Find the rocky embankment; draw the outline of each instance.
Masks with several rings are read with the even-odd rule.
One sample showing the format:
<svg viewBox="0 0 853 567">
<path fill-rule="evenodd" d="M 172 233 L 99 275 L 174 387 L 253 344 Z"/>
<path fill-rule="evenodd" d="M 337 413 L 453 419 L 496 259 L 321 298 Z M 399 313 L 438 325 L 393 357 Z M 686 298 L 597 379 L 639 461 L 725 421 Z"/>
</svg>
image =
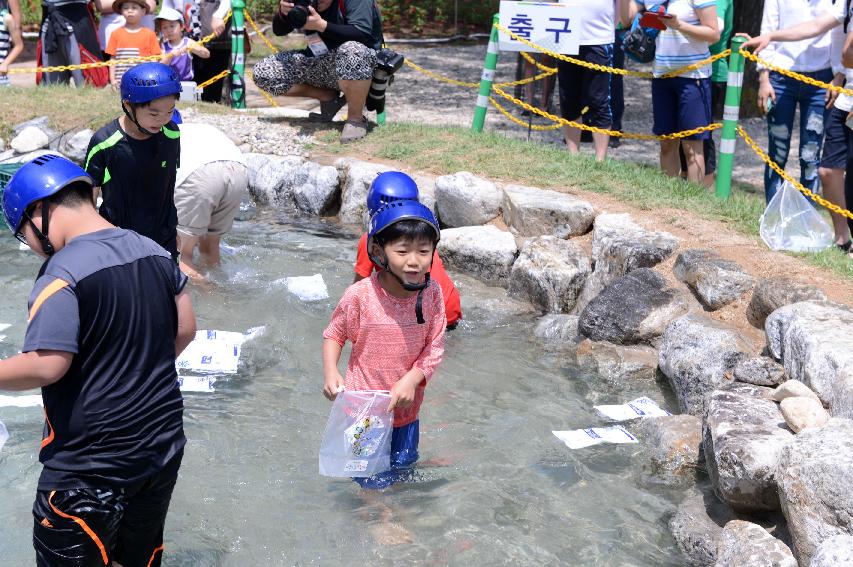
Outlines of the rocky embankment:
<svg viewBox="0 0 853 567">
<path fill-rule="evenodd" d="M 568 194 L 518 185 L 499 185 L 466 172 L 434 178 L 416 175 L 423 201 L 435 211 L 443 226 L 439 251 L 447 266 L 506 289 L 508 294 L 536 306 L 542 314 L 533 331 L 541 339 L 571 350 L 577 362 L 609 381 L 647 380 L 649 390 L 670 387 L 677 401 L 673 416 L 644 419 L 635 428 L 646 448 L 644 456 L 660 477 L 689 485 L 707 475 L 711 490 L 691 489 L 668 523 L 687 564 L 748 567 L 770 566 L 835 567 L 853 563 L 853 309 L 828 301 L 821 289 L 782 279 L 755 279 L 737 264 L 708 249 L 682 249 L 679 237 L 642 226 L 628 214 L 611 214 Z M 251 193 L 255 201 L 306 216 L 337 216 L 342 223 L 364 226 L 366 192 L 377 173 L 391 168 L 346 157 L 326 166 L 300 155 L 282 156 L 248 152 Z M 741 327 L 715 317 L 715 312 L 749 297 Z M 60 145 L 57 150 L 81 160 L 86 143 L 75 144 Z M 747 324 L 764 331 L 763 342 L 742 330 Z M 18 153 L 44 140 L 41 135 Z"/>
</svg>

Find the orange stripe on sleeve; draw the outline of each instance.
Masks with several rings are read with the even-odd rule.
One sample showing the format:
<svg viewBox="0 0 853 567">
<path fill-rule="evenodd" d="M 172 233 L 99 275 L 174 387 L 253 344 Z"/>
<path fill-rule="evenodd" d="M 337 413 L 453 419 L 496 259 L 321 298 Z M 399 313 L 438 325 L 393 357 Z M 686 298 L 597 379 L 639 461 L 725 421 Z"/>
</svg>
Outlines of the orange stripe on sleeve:
<svg viewBox="0 0 853 567">
<path fill-rule="evenodd" d="M 56 492 L 57 491 L 52 491 L 49 496 L 48 502 L 54 512 L 64 518 L 72 520 L 80 526 L 89 537 L 93 540 L 100 550 L 104 565 L 109 565 L 110 562 L 106 550 L 97 534 L 87 525 L 85 521 L 78 517 L 63 513 L 52 503 L 52 499 Z"/>
<path fill-rule="evenodd" d="M 151 567 L 153 563 L 158 552 L 162 553 L 164 550 L 164 545 L 161 545 L 155 549 L 152 554 L 147 565 L 147 567 Z"/>
<path fill-rule="evenodd" d="M 60 279 L 56 279 L 49 284 L 39 293 L 30 310 L 28 318 L 28 322 L 32 321 L 38 311 L 45 301 L 62 289 L 68 286 L 68 282 Z"/>
</svg>

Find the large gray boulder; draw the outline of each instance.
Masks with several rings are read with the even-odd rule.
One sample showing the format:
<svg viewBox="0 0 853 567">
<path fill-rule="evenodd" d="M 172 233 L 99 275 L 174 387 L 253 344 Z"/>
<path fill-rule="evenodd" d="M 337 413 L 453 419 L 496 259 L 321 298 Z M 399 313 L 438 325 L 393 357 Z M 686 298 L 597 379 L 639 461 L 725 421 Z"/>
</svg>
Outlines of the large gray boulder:
<svg viewBox="0 0 853 567">
<path fill-rule="evenodd" d="M 788 379 L 785 375 L 784 369 L 780 364 L 768 357 L 762 356 L 755 356 L 741 360 L 735 367 L 733 372 L 734 378 L 737 381 L 760 386 L 776 386 Z"/>
<path fill-rule="evenodd" d="M 853 420 L 839 418 L 833 418 L 823 428 L 802 430 L 782 451 L 777 476 L 779 499 L 791 533 L 795 555 L 801 565 L 808 565 L 818 546 L 828 538 L 838 535 L 853 535 L 853 439 Z"/>
<path fill-rule="evenodd" d="M 23 130 L 29 127 L 34 127 L 39 129 L 46 133 L 51 138 L 56 137 L 57 132 L 49 127 L 49 117 L 45 115 L 16 124 L 12 130 L 12 137 L 14 137 L 21 133 Z"/>
<path fill-rule="evenodd" d="M 638 435 L 643 443 L 645 449 L 650 458 L 655 469 L 667 475 L 695 472 L 700 462 L 702 441 L 702 423 L 698 417 L 683 414 L 677 415 L 645 418 L 641 420 L 637 426 Z"/>
<path fill-rule="evenodd" d="M 789 377 L 801 381 L 812 389 L 829 408 L 832 415 L 853 418 L 853 311 L 845 307 L 815 302 L 801 302 L 779 308 L 766 319 L 765 327 L 770 353 L 783 364 Z"/>
<path fill-rule="evenodd" d="M 654 379 L 657 365 L 657 353 L 654 348 L 646 346 L 625 346 L 604 342 L 599 342 L 583 339 L 576 348 L 576 362 L 582 367 L 590 370 L 597 376 L 612 384 L 623 384 L 628 381 L 642 379 L 650 380 Z"/>
<path fill-rule="evenodd" d="M 709 475 L 717 496 L 736 510 L 745 512 L 760 511 L 774 511 L 779 509 L 776 479 L 777 468 L 783 447 L 793 439 L 793 434 L 788 430 L 778 405 L 771 400 L 772 390 L 768 388 L 732 382 L 713 392 L 708 399 L 707 412 L 703 426 L 703 446 Z"/>
<path fill-rule="evenodd" d="M 682 412 L 699 416 L 704 415 L 707 395 L 724 383 L 727 374 L 751 351 L 751 347 L 738 331 L 714 320 L 698 314 L 688 314 L 671 322 L 662 336 L 659 347 L 659 368 L 667 378 L 677 396 Z"/>
<path fill-rule="evenodd" d="M 733 520 L 725 525 L 718 544 L 716 561 L 713 567 L 797 567 L 797 562 L 789 547 L 783 542 L 775 538 L 761 526 L 753 523 L 741 520 Z"/>
<path fill-rule="evenodd" d="M 598 296 L 588 303 L 580 314 L 579 329 L 584 336 L 597 341 L 607 341 L 619 344 L 629 344 L 650 343 L 659 337 L 671 321 L 687 313 L 689 309 L 683 293 L 677 290 L 667 288 L 666 281 L 652 269 L 642 268 L 621 277 L 606 287 Z"/>
<path fill-rule="evenodd" d="M 596 217 L 593 230 L 592 254 L 594 270 L 584 286 L 576 308 L 578 313 L 609 284 L 633 270 L 655 266 L 670 256 L 678 247 L 679 239 L 669 233 L 648 231 L 634 222 L 628 214 L 611 214 L 605 213 Z"/>
<path fill-rule="evenodd" d="M 264 154 L 248 153 L 243 155 L 247 162 L 249 182 L 248 189 L 253 198 L 261 204 L 277 206 L 281 204 L 281 189 L 294 177 L 296 170 L 304 163 L 305 159 L 297 156 L 280 157 Z"/>
<path fill-rule="evenodd" d="M 512 296 L 530 301 L 544 312 L 557 313 L 566 313 L 573 308 L 583 283 L 591 271 L 589 257 L 579 245 L 553 236 L 541 236 L 530 240 L 525 243 L 512 267 L 509 286 L 509 292 Z"/>
<path fill-rule="evenodd" d="M 435 180 L 435 188 L 436 204 L 442 225 L 452 227 L 474 226 L 485 224 L 494 219 L 500 214 L 503 197 L 503 193 L 492 182 L 474 175 L 468 172 L 460 172 L 439 177 Z"/>
<path fill-rule="evenodd" d="M 366 227 L 367 216 L 366 197 L 372 183 L 378 174 L 393 169 L 385 165 L 361 161 L 348 158 L 341 158 L 334 163 L 340 174 L 341 184 L 341 204 L 339 216 L 342 223 Z"/>
<path fill-rule="evenodd" d="M 574 315 L 560 314 L 549 314 L 542 317 L 538 320 L 534 330 L 534 334 L 537 338 L 571 344 L 576 342 L 582 339 L 578 332 L 578 316 Z"/>
<path fill-rule="evenodd" d="M 808 567 L 853 567 L 853 535 L 847 534 L 841 534 L 825 539 L 817 548 Z"/>
<path fill-rule="evenodd" d="M 565 193 L 515 185 L 504 186 L 503 213 L 505 222 L 512 232 L 523 237 L 550 235 L 563 238 L 585 234 L 591 228 L 595 215 L 594 208 L 588 203 Z"/>
<path fill-rule="evenodd" d="M 84 164 L 89 143 L 95 132 L 90 129 L 86 128 L 75 133 L 69 137 L 63 137 L 59 143 L 58 150 L 70 159 L 84 166 Z"/>
<path fill-rule="evenodd" d="M 438 251 L 445 265 L 455 270 L 471 274 L 486 282 L 507 286 L 512 266 L 518 253 L 515 239 L 509 232 L 503 231 L 492 225 L 454 228 L 442 230 Z"/>
<path fill-rule="evenodd" d="M 763 329 L 767 317 L 774 311 L 783 306 L 804 301 L 826 301 L 826 296 L 824 292 L 814 286 L 798 283 L 786 278 L 761 279 L 754 289 L 752 297 L 747 309 L 747 319 L 755 328 Z"/>
<path fill-rule="evenodd" d="M 735 262 L 724 260 L 714 251 L 703 249 L 691 249 L 683 252 L 677 257 L 673 270 L 676 278 L 685 283 L 707 310 L 716 310 L 736 300 L 753 287 L 755 283 L 754 279 L 748 274 Z"/>
<path fill-rule="evenodd" d="M 436 204 L 435 189 L 435 178 L 416 174 L 412 176 L 416 183 L 418 188 L 419 197 L 419 201 L 430 209 L 438 219 L 438 213 Z"/>
<path fill-rule="evenodd" d="M 734 512 L 710 493 L 697 491 L 684 499 L 679 505 L 676 512 L 669 522 L 670 531 L 678 546 L 684 555 L 687 565 L 699 567 L 707 567 L 716 563 L 718 543 L 722 535 L 723 526 L 730 521 L 736 519 Z"/>
<path fill-rule="evenodd" d="M 283 157 L 249 153 L 245 155 L 249 172 L 249 191 L 259 202 L 293 210 L 299 213 L 316 216 L 326 213 L 336 205 L 340 193 L 339 174 L 335 167 L 321 165 L 314 162 L 309 162 L 298 156 L 289 156 Z"/>
</svg>

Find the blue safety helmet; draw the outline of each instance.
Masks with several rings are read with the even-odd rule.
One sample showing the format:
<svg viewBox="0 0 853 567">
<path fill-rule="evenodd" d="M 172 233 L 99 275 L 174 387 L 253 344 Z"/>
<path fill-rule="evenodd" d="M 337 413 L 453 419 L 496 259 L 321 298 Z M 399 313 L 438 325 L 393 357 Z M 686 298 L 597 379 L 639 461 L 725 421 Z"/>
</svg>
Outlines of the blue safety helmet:
<svg viewBox="0 0 853 567">
<path fill-rule="evenodd" d="M 419 201 L 419 192 L 416 182 L 407 174 L 397 171 L 379 173 L 371 185 L 367 197 L 367 206 L 369 214 L 373 216 L 382 206 L 395 201 Z"/>
<path fill-rule="evenodd" d="M 29 206 L 58 192 L 72 183 L 81 182 L 94 186 L 94 181 L 81 167 L 61 156 L 53 154 L 45 154 L 34 159 L 24 165 L 16 172 L 8 183 L 3 193 L 3 210 L 4 218 L 13 235 L 18 235 L 23 219 L 23 215 Z"/>
<path fill-rule="evenodd" d="M 432 212 L 429 208 L 417 201 L 405 200 L 407 201 L 397 201 L 389 203 L 383 206 L 372 215 L 369 223 L 368 240 L 368 247 L 374 237 L 390 226 L 398 222 L 411 219 L 425 222 L 431 226 L 435 232 L 436 236 L 436 243 L 440 238 L 440 231 L 439 226 Z"/>
<path fill-rule="evenodd" d="M 175 71 L 168 65 L 157 62 L 144 62 L 129 69 L 122 75 L 120 90 L 121 100 L 134 104 L 145 103 L 170 95 L 179 95 L 181 91 L 181 83 Z"/>
</svg>

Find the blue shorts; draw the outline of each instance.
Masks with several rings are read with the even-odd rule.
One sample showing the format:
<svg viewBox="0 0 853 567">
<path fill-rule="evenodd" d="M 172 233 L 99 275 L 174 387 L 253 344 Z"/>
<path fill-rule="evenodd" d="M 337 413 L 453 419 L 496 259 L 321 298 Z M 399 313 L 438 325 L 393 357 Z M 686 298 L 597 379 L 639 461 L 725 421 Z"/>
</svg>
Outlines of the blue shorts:
<svg viewBox="0 0 853 567">
<path fill-rule="evenodd" d="M 654 135 L 665 135 L 709 125 L 711 121 L 711 82 L 709 78 L 703 79 L 693 79 L 681 77 L 657 78 L 652 80 L 652 97 L 654 121 L 653 130 Z M 711 132 L 703 132 L 685 138 L 692 140 L 703 140 L 711 137 Z"/>
<path fill-rule="evenodd" d="M 418 459 L 419 431 L 419 419 L 409 424 L 394 428 L 392 434 L 390 459 L 391 469 L 387 471 L 369 477 L 353 478 L 363 489 L 384 489 L 412 474 L 412 466 Z"/>
<path fill-rule="evenodd" d="M 846 126 L 847 112 L 834 107 L 828 112 L 825 124 L 823 150 L 820 167 L 830 169 L 845 169 L 848 161 L 848 156 L 853 157 L 853 134 Z"/>
</svg>

